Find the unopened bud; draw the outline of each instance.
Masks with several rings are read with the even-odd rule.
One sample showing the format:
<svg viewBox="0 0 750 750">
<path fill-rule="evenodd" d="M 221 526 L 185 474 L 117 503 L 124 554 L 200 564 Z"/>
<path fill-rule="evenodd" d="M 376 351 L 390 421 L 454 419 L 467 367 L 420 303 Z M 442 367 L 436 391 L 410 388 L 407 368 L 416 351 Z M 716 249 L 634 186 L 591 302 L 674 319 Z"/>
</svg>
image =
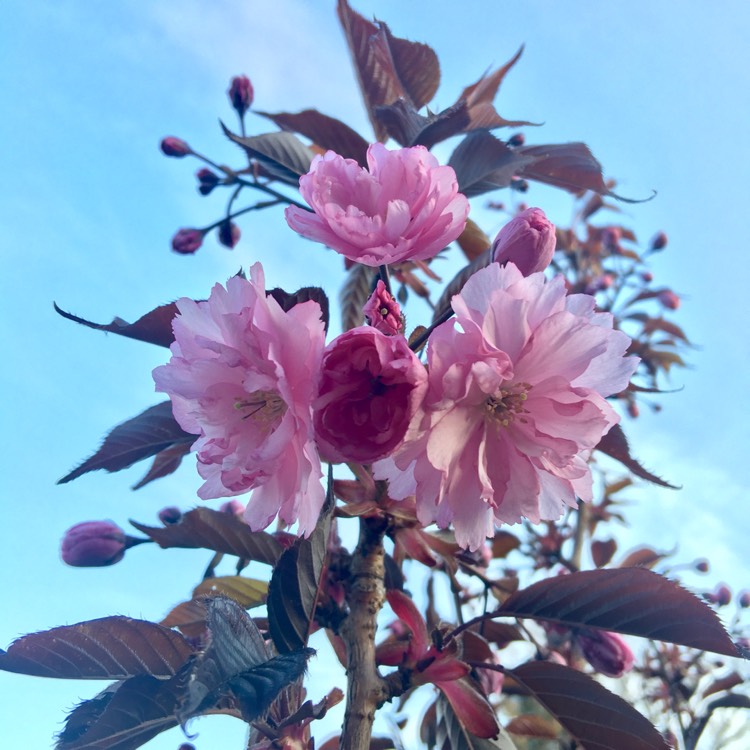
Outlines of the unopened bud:
<svg viewBox="0 0 750 750">
<path fill-rule="evenodd" d="M 204 236 L 204 232 L 200 230 L 191 228 L 182 228 L 173 236 L 171 244 L 174 251 L 181 254 L 190 254 L 194 253 L 201 247 Z"/>
<path fill-rule="evenodd" d="M 731 590 L 726 584 L 720 584 L 716 589 L 714 593 L 714 601 L 719 606 L 726 606 L 731 602 L 732 594 Z"/>
<path fill-rule="evenodd" d="M 676 310 L 679 308 L 681 302 L 679 296 L 671 290 L 667 289 L 659 293 L 657 297 L 658 301 L 667 309 Z"/>
<path fill-rule="evenodd" d="M 378 279 L 376 288 L 364 306 L 363 313 L 369 324 L 386 335 L 395 335 L 402 331 L 403 324 L 400 306 L 393 296 L 389 293 L 382 279 Z"/>
<path fill-rule="evenodd" d="M 708 560 L 704 559 L 700 559 L 695 561 L 694 566 L 697 572 L 706 573 L 709 571 L 709 564 Z"/>
<path fill-rule="evenodd" d="M 163 139 L 160 144 L 160 148 L 165 155 L 170 157 L 181 158 L 189 155 L 193 153 L 189 145 L 184 140 L 171 136 L 170 136 Z"/>
<path fill-rule="evenodd" d="M 160 510 L 158 514 L 159 520 L 165 525 L 173 525 L 179 522 L 182 517 L 182 512 L 177 506 L 169 506 Z"/>
<path fill-rule="evenodd" d="M 524 179 L 515 177 L 511 179 L 510 188 L 518 192 L 524 193 L 528 191 L 529 187 L 529 183 Z"/>
<path fill-rule="evenodd" d="M 208 168 L 202 168 L 195 174 L 199 182 L 198 189 L 201 194 L 205 196 L 211 193 L 213 189 L 217 186 L 220 180 L 220 177 Z"/>
<path fill-rule="evenodd" d="M 632 668 L 634 661 L 634 656 L 630 648 L 620 635 L 606 631 L 598 631 L 591 629 L 585 629 L 578 636 L 578 641 L 584 656 L 595 671 L 610 677 L 619 677 Z"/>
<path fill-rule="evenodd" d="M 653 275 L 654 274 L 649 271 L 645 271 L 641 273 L 641 278 L 645 283 L 649 283 L 654 279 Z"/>
<path fill-rule="evenodd" d="M 630 401 L 627 406 L 628 415 L 632 418 L 638 418 L 640 412 L 638 404 L 634 401 Z"/>
<path fill-rule="evenodd" d="M 747 608 L 750 607 L 750 592 L 745 591 L 739 596 L 738 600 L 739 606 L 743 608 Z"/>
<path fill-rule="evenodd" d="M 525 137 L 523 133 L 517 133 L 512 135 L 507 142 L 508 146 L 513 147 L 519 147 L 524 145 L 525 141 Z"/>
<path fill-rule="evenodd" d="M 228 94 L 232 106 L 238 113 L 242 118 L 252 104 L 254 97 L 254 92 L 252 84 L 247 76 L 241 75 L 232 78 Z"/>
<path fill-rule="evenodd" d="M 245 507 L 241 502 L 235 499 L 233 499 L 223 503 L 219 508 L 220 512 L 228 513 L 236 515 L 241 515 L 244 513 Z"/>
<path fill-rule="evenodd" d="M 218 239 L 221 244 L 231 249 L 233 249 L 238 243 L 241 236 L 241 232 L 238 226 L 234 223 L 230 221 L 223 221 L 218 228 Z"/>
<path fill-rule="evenodd" d="M 658 251 L 662 250 L 667 246 L 668 242 L 668 238 L 666 233 L 662 232 L 657 233 L 651 242 L 651 251 Z"/>
<path fill-rule="evenodd" d="M 546 269 L 552 259 L 556 244 L 555 228 L 540 208 L 530 208 L 517 215 L 500 230 L 492 245 L 492 259 L 502 265 L 511 262 L 515 264 L 524 276 Z"/>
<path fill-rule="evenodd" d="M 128 537 L 120 527 L 110 521 L 90 521 L 77 524 L 67 530 L 62 540 L 61 553 L 63 561 L 70 566 L 83 567 L 99 567 L 112 565 L 118 562 L 123 558 L 127 545 Z"/>
<path fill-rule="evenodd" d="M 601 238 L 604 245 L 612 251 L 619 251 L 619 243 L 622 233 L 619 227 L 605 227 L 602 231 Z"/>
</svg>

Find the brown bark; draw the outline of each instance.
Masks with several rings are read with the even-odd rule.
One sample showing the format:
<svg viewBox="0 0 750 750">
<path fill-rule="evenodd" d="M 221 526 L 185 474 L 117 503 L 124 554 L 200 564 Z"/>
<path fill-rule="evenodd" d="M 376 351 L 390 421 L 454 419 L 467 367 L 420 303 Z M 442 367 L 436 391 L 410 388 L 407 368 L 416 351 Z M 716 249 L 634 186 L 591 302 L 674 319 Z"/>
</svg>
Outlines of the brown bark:
<svg viewBox="0 0 750 750">
<path fill-rule="evenodd" d="M 383 519 L 362 518 L 361 522 L 359 542 L 351 563 L 351 576 L 347 594 L 349 613 L 341 628 L 341 635 L 347 646 L 347 676 L 348 682 L 346 710 L 340 742 L 340 750 L 369 750 L 375 711 L 391 696 L 387 684 L 378 671 L 375 659 L 375 641 L 377 616 L 385 600 L 383 539 L 386 523 Z"/>
</svg>

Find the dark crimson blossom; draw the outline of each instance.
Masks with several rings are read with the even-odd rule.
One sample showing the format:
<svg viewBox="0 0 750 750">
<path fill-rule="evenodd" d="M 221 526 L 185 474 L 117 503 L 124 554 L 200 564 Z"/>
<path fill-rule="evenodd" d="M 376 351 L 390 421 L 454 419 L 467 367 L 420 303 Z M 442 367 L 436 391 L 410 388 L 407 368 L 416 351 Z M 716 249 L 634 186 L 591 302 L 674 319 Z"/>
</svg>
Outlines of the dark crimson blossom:
<svg viewBox="0 0 750 750">
<path fill-rule="evenodd" d="M 160 148 L 164 154 L 171 157 L 180 158 L 187 156 L 193 153 L 189 145 L 184 140 L 171 136 L 170 136 L 163 139 L 160 144 Z"/>
<path fill-rule="evenodd" d="M 179 229 L 172 239 L 172 249 L 176 252 L 182 254 L 192 254 L 198 250 L 202 244 L 204 236 L 204 232 L 197 229 L 187 228 Z"/>
<path fill-rule="evenodd" d="M 634 661 L 634 656 L 629 646 L 619 634 L 606 631 L 601 631 L 590 629 L 585 629 L 577 635 L 578 643 L 585 658 L 594 669 L 601 674 L 611 677 L 619 677 L 632 668 Z"/>
<path fill-rule="evenodd" d="M 373 327 L 357 327 L 333 340 L 324 351 L 321 376 L 313 409 L 313 421 L 317 443 L 322 457 L 328 461 L 369 463 L 390 454 L 402 441 L 410 421 L 420 404 L 427 387 L 426 370 L 402 336 L 388 336 Z"/>
<path fill-rule="evenodd" d="M 492 259 L 502 265 L 511 262 L 515 264 L 524 276 L 544 270 L 548 267 L 552 259 L 556 244 L 555 227 L 540 208 L 528 208 L 516 216 L 501 229 L 492 244 Z"/>
<path fill-rule="evenodd" d="M 389 151 L 382 143 L 374 143 L 367 150 L 368 169 L 364 169 L 354 160 L 346 159 L 332 151 L 313 159 L 309 172 L 300 178 L 300 193 L 312 208 L 312 212 L 291 205 L 285 210 L 286 221 L 292 229 L 305 237 L 325 244 L 352 261 L 374 266 L 409 260 L 423 260 L 431 258 L 459 236 L 465 227 L 469 209 L 468 199 L 459 192 L 455 171 L 449 166 L 442 166 L 423 145 Z"/>
<path fill-rule="evenodd" d="M 248 77 L 244 75 L 232 77 L 228 94 L 232 107 L 237 111 L 240 117 L 243 117 L 252 104 L 254 97 L 254 89 Z"/>
<path fill-rule="evenodd" d="M 77 524 L 67 530 L 63 538 L 61 548 L 61 555 L 64 562 L 70 566 L 83 567 L 100 567 L 112 565 L 120 561 L 123 557 L 127 548 L 128 537 L 120 527 L 110 521 L 90 521 Z"/>
<path fill-rule="evenodd" d="M 210 169 L 203 167 L 196 174 L 199 184 L 198 189 L 201 194 L 205 196 L 211 193 L 218 184 L 220 180 L 220 177 Z"/>
</svg>

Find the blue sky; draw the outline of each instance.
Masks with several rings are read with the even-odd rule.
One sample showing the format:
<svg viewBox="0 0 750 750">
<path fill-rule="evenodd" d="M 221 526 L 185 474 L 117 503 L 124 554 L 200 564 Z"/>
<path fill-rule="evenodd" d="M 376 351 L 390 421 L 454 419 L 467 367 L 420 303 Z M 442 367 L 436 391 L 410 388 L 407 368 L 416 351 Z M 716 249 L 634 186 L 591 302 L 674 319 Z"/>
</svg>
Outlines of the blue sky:
<svg viewBox="0 0 750 750">
<path fill-rule="evenodd" d="M 156 402 L 149 371 L 165 360 L 165 350 L 81 328 L 54 315 L 52 301 L 91 320 L 134 319 L 156 305 L 181 296 L 202 297 L 213 283 L 260 259 L 271 286 L 322 285 L 335 300 L 340 282 L 340 258 L 291 234 L 276 208 L 242 222 L 243 240 L 233 253 L 209 240 L 197 255 L 181 259 L 169 251 L 169 239 L 177 227 L 208 224 L 223 211 L 221 198 L 200 198 L 194 188 L 195 162 L 166 160 L 156 148 L 162 135 L 176 134 L 221 162 L 238 163 L 237 151 L 219 134 L 217 118 L 236 124 L 224 96 L 230 76 L 244 72 L 254 81 L 257 108 L 273 112 L 311 107 L 342 118 L 370 136 L 331 1 L 311 3 L 300 0 L 71 2 L 9 0 L 0 32 L 0 88 L 5 114 L 0 121 L 4 186 L 0 210 L 4 239 L 0 333 L 9 348 L 0 370 L 4 392 L 2 450 L 5 480 L 0 548 L 6 606 L 0 621 L 0 647 L 24 633 L 111 614 L 158 619 L 192 589 L 206 561 L 199 553 L 139 548 L 112 569 L 80 570 L 65 567 L 59 560 L 59 539 L 66 528 L 85 519 L 152 520 L 163 505 L 192 506 L 198 481 L 189 467 L 134 494 L 128 489 L 144 472 L 142 466 L 118 475 L 93 474 L 61 487 L 54 482 L 93 450 L 108 429 Z M 747 373 L 750 369 L 744 213 L 748 204 L 750 157 L 747 135 L 750 13 L 745 2 L 698 3 L 599 2 L 576 0 L 454 4 L 435 0 L 359 0 L 357 10 L 386 20 L 396 35 L 430 43 L 440 56 L 444 79 L 435 104 L 443 108 L 489 67 L 503 64 L 526 42 L 525 54 L 503 84 L 497 104 L 505 117 L 546 123 L 525 133 L 530 144 L 584 140 L 629 197 L 659 193 L 650 203 L 622 206 L 622 218 L 644 241 L 662 228 L 671 237 L 668 249 L 654 260 L 655 278 L 684 296 L 678 319 L 699 347 L 689 356 L 694 369 L 676 372 L 671 384 L 684 390 L 662 398 L 664 413 L 625 424 L 636 452 L 652 469 L 685 487 L 679 492 L 638 490 L 625 541 L 670 548 L 679 543 L 681 559 L 710 556 L 716 577 L 737 589 L 750 585 L 747 558 Z M 97 683 L 64 683 L 0 674 L 4 743 L 48 748 L 67 708 L 100 689 Z M 242 746 L 240 722 L 212 719 L 198 722 L 197 747 Z M 535 186 L 525 199 L 563 224 L 571 218 L 571 201 Z M 176 731 L 150 743 L 149 748 L 175 748 L 181 737 Z"/>
</svg>

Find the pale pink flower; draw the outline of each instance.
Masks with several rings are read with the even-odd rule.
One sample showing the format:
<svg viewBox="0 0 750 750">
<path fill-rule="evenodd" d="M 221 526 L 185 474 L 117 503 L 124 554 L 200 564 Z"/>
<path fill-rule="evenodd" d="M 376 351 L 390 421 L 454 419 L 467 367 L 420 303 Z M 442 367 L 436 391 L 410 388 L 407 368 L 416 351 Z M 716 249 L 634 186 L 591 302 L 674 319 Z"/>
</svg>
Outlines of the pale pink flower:
<svg viewBox="0 0 750 750">
<path fill-rule="evenodd" d="M 565 506 L 575 507 L 577 498 L 592 500 L 592 476 L 586 460 L 601 438 L 620 419 L 604 397 L 625 389 L 639 359 L 624 356 L 631 339 L 613 328 L 611 314 L 594 312 L 595 298 L 583 294 L 567 296 L 562 275 L 548 282 L 541 272 L 524 277 L 513 263 L 503 266 L 493 263 L 473 275 L 452 302 L 457 317 L 435 329 L 428 342 L 429 389 L 403 444 L 391 457 L 375 464 L 375 478 L 389 480 L 389 495 L 396 500 L 416 494 L 418 519 L 425 525 L 435 522 L 443 528 L 453 522 L 457 543 L 477 550 L 496 524 L 559 518 Z"/>
<path fill-rule="evenodd" d="M 175 336 L 170 363 L 153 370 L 157 390 L 170 394 L 175 418 L 184 429 L 200 436 L 192 447 L 197 451 L 199 474 L 206 480 L 197 493 L 203 499 L 228 497 L 254 490 L 243 516 L 253 530 L 265 528 L 277 514 L 289 525 L 299 520 L 299 532 L 309 535 L 315 526 L 324 498 L 321 465 L 313 437 L 311 403 L 318 376 L 324 343 L 324 331 L 319 304 L 309 301 L 296 305 L 286 312 L 265 291 L 262 265 L 253 265 L 250 281 L 233 276 L 225 287 L 215 285 L 207 302 L 179 299 L 173 326 Z"/>
<path fill-rule="evenodd" d="M 514 263 L 525 276 L 547 269 L 552 259 L 556 244 L 555 227 L 540 208 L 528 208 L 517 215 L 500 230 L 492 245 L 492 260 L 504 265 L 509 262 Z"/>
<path fill-rule="evenodd" d="M 387 335 L 395 335 L 402 332 L 403 324 L 400 305 L 387 289 L 383 280 L 379 278 L 375 289 L 363 308 L 364 316 L 369 324 Z"/>
<path fill-rule="evenodd" d="M 469 209 L 468 199 L 459 193 L 455 172 L 450 166 L 440 166 L 435 157 L 422 145 L 390 151 L 376 142 L 368 148 L 367 157 L 369 172 L 352 159 L 346 159 L 331 151 L 314 158 L 309 173 L 300 178 L 300 194 L 313 209 L 314 213 L 290 205 L 285 212 L 288 225 L 304 237 L 326 244 L 352 261 L 374 266 L 408 260 L 424 260 L 432 257 L 460 235 L 464 228 Z"/>
<path fill-rule="evenodd" d="M 410 349 L 403 336 L 387 336 L 375 328 L 363 326 L 349 330 L 332 341 L 324 352 L 319 386 L 313 406 L 315 434 L 321 454 L 326 461 L 369 463 L 389 455 L 401 442 L 427 388 L 427 376 L 424 366 Z"/>
</svg>

